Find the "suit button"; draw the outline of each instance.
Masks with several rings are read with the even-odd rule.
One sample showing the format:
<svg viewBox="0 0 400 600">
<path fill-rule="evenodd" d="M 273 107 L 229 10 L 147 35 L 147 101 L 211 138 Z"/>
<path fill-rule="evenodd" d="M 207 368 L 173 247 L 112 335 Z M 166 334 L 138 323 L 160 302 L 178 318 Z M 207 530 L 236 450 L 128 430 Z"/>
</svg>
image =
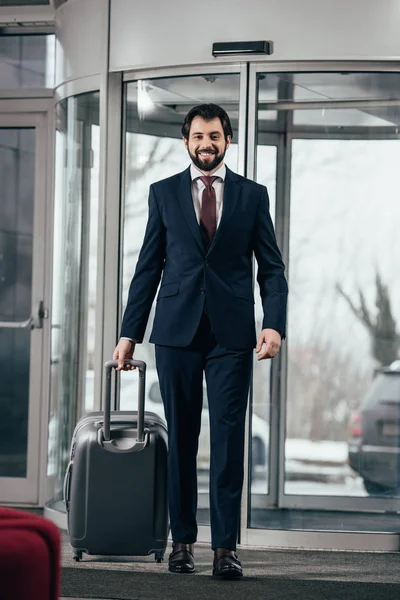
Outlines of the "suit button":
<svg viewBox="0 0 400 600">
<path fill-rule="evenodd" d="M 204 265 L 208 267 L 209 266 L 209 262 L 207 261 L 206 260 L 204 264 L 206 264 Z"/>
<path fill-rule="evenodd" d="M 204 295 L 205 294 L 205 290 L 203 288 L 201 289 L 200 290 L 201 295 Z"/>
</svg>

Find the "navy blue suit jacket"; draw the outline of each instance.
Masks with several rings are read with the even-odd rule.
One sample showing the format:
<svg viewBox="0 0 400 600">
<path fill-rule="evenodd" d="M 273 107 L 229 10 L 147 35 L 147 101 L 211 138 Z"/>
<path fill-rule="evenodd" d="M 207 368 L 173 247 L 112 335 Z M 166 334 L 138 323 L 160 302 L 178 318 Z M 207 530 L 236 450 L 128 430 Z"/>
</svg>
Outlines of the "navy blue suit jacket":
<svg viewBox="0 0 400 600">
<path fill-rule="evenodd" d="M 227 169 L 226 174 L 221 221 L 211 244 L 207 247 L 197 220 L 192 199 L 190 169 L 150 186 L 148 222 L 135 273 L 130 286 L 129 295 L 121 329 L 121 337 L 127 337 L 142 342 L 152 304 L 162 275 L 150 343 L 183 347 L 190 344 L 198 328 L 205 304 L 213 332 L 219 344 L 229 349 L 240 348 L 253 348 L 256 344 L 253 285 L 253 252 L 258 264 L 258 278 L 264 314 L 263 328 L 273 328 L 285 336 L 287 296 L 288 292 L 281 255 L 277 245 L 269 210 L 269 201 L 266 188 Z"/>
</svg>

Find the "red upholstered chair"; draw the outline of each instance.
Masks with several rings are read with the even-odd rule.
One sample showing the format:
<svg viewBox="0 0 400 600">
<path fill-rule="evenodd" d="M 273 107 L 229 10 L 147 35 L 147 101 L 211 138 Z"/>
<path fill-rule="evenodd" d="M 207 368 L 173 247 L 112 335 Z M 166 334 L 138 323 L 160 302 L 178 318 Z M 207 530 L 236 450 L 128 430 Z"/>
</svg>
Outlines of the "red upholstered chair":
<svg viewBox="0 0 400 600">
<path fill-rule="evenodd" d="M 59 531 L 53 523 L 41 516 L 0 506 L 0 600 L 58 600 L 60 595 L 60 565 L 61 543 Z"/>
</svg>

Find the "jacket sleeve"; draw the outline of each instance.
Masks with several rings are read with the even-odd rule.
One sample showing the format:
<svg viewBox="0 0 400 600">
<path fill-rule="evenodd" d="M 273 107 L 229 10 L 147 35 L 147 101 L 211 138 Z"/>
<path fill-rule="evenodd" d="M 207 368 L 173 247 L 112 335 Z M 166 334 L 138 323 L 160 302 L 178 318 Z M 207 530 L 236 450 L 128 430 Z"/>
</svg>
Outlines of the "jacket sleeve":
<svg viewBox="0 0 400 600">
<path fill-rule="evenodd" d="M 288 287 L 285 275 L 285 268 L 277 242 L 269 210 L 269 200 L 266 187 L 262 186 L 257 213 L 254 234 L 254 251 L 258 266 L 257 280 L 259 285 L 264 315 L 262 327 L 274 329 L 280 333 L 283 340 L 286 336 L 286 320 Z"/>
<path fill-rule="evenodd" d="M 151 186 L 149 196 L 149 206 L 148 219 L 144 239 L 133 278 L 130 285 L 128 299 L 121 326 L 120 337 L 128 337 L 141 344 L 143 339 L 152 305 L 161 277 L 164 266 L 166 253 L 166 230 L 160 214 L 159 208 L 153 186 Z"/>
</svg>

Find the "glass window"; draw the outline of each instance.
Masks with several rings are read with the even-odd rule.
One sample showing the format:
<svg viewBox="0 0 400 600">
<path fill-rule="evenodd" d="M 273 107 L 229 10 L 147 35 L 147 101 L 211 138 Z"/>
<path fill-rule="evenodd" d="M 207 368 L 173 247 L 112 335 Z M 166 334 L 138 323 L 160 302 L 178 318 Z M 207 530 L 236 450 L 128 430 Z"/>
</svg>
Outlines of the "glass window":
<svg viewBox="0 0 400 600">
<path fill-rule="evenodd" d="M 126 138 L 123 273 L 122 301 L 124 310 L 131 278 L 134 272 L 147 220 L 149 186 L 153 183 L 185 169 L 191 163 L 181 137 L 181 127 L 184 117 L 192 106 L 204 102 L 216 102 L 223 106 L 230 98 L 238 102 L 239 92 L 239 75 L 225 75 L 209 76 L 178 78 L 133 82 L 126 86 Z M 227 152 L 226 163 L 237 171 L 237 142 L 238 104 L 232 106 L 230 101 L 229 106 L 225 106 L 231 118 L 234 131 L 234 141 Z M 149 344 L 145 343 L 140 346 L 140 353 L 150 368 L 155 368 L 154 349 Z M 146 335 L 147 340 L 152 326 L 153 310 L 150 317 Z"/>
<path fill-rule="evenodd" d="M 400 289 L 397 276 L 397 258 L 400 254 L 400 247 L 397 224 L 400 214 L 396 193 L 397 165 L 400 158 L 400 142 L 396 139 L 371 139 L 362 140 L 340 139 L 294 139 L 292 146 L 291 214 L 290 237 L 290 276 L 289 285 L 291 296 L 289 315 L 290 342 L 289 347 L 285 494 L 321 494 L 359 496 L 366 495 L 363 473 L 352 472 L 347 465 L 349 425 L 353 413 L 358 411 L 364 397 L 371 386 L 375 364 L 386 366 L 398 357 L 396 325 L 400 318 Z M 302 469 L 305 475 L 302 481 L 298 474 Z M 365 461 L 372 461 L 373 457 L 364 456 Z"/>
<path fill-rule="evenodd" d="M 69 458 L 69 449 L 74 427 L 85 408 L 90 409 L 93 404 L 93 356 L 95 341 L 94 331 L 97 265 L 99 132 L 99 92 L 92 92 L 64 100 L 57 106 L 56 169 L 54 228 L 53 289 L 51 368 L 51 407 L 49 441 L 55 448 L 49 448 L 49 453 L 53 458 L 48 467 L 48 474 L 57 473 L 59 478 L 57 492 L 61 491 L 63 474 Z"/>
<path fill-rule="evenodd" d="M 202 76 L 148 80 L 129 83 L 126 87 L 125 187 L 122 300 L 124 310 L 129 286 L 134 272 L 146 225 L 148 212 L 148 194 L 150 184 L 184 170 L 191 163 L 181 137 L 181 127 L 185 116 L 192 106 L 206 102 L 215 102 L 225 108 L 230 116 L 234 133 L 233 141 L 226 155 L 226 164 L 237 172 L 238 154 L 237 144 L 239 108 L 239 75 L 206 75 Z M 199 476 L 199 489 L 203 494 L 199 504 L 199 522 L 208 522 L 208 485 L 209 451 L 208 409 L 204 407 L 202 419 L 202 432 L 200 437 L 198 458 Z M 155 366 L 154 348 L 148 342 L 154 315 L 154 304 L 150 316 L 144 343 L 137 346 L 135 355 L 147 362 L 147 389 L 154 391 L 153 382 L 158 381 Z M 121 384 L 121 409 L 132 408 L 132 393 Z M 153 402 L 148 398 L 145 406 L 164 417 L 163 405 L 158 402 Z M 122 381 L 128 377 L 133 375 L 122 373 Z"/>
<path fill-rule="evenodd" d="M 400 158 L 399 123 L 399 74 L 395 73 L 258 73 L 256 180 L 267 185 L 272 198 L 276 179 L 280 186 L 276 204 L 276 220 L 289 246 L 288 272 L 289 286 L 287 354 L 287 371 L 279 374 L 285 396 L 277 409 L 284 418 L 279 434 L 285 454 L 270 456 L 272 482 L 257 480 L 257 473 L 251 469 L 250 526 L 268 527 L 271 521 L 267 507 L 321 506 L 334 509 L 339 496 L 349 498 L 349 507 L 358 507 L 350 499 L 371 496 L 397 498 L 400 492 L 400 427 L 398 386 L 400 358 L 400 287 L 397 275 L 400 244 L 397 230 L 400 214 L 397 198 L 397 167 Z M 264 364 L 264 374 L 254 369 L 253 415 L 264 409 L 267 421 L 277 424 L 279 415 L 270 410 L 270 364 Z M 335 529 L 334 522 L 319 516 L 306 517 L 301 513 L 290 518 L 293 528 Z M 336 524 L 341 529 L 362 530 L 363 525 L 353 519 L 343 520 L 339 513 Z M 277 155 L 272 150 L 276 144 L 283 150 Z M 271 214 L 274 219 L 275 208 L 272 200 Z M 277 156 L 276 173 L 272 167 Z"/>
<path fill-rule="evenodd" d="M 269 489 L 268 465 L 269 453 L 269 426 L 271 422 L 270 374 L 271 368 L 271 361 L 258 361 L 255 357 L 253 368 L 253 384 L 251 414 L 252 443 L 250 449 L 250 463 L 251 499 L 255 500 L 255 496 L 268 494 Z M 267 187 L 270 203 L 270 212 L 273 223 L 275 220 L 276 192 L 276 172 L 277 150 L 276 145 L 264 144 L 258 139 L 256 159 L 256 181 Z M 262 305 L 257 280 L 257 266 L 255 262 L 256 267 L 255 278 L 255 306 L 256 328 L 257 336 L 262 329 L 263 313 Z"/>
<path fill-rule="evenodd" d="M 83 218 L 87 225 L 88 234 L 84 239 L 86 256 L 85 265 L 87 269 L 84 279 L 85 291 L 82 301 L 87 311 L 86 316 L 86 374 L 85 403 L 84 410 L 89 411 L 93 409 L 94 403 L 93 391 L 94 377 L 94 367 L 96 312 L 97 286 L 97 257 L 99 206 L 99 168 L 100 146 L 100 128 L 98 122 L 98 97 L 91 98 L 87 110 L 86 124 L 88 153 L 89 166 L 86 170 L 86 194 L 87 200 L 86 207 L 87 211 Z"/>
<path fill-rule="evenodd" d="M 36 135 L 34 129 L 2 129 L 0 131 L 0 179 L 2 183 L 0 187 L 0 322 L 20 322 L 27 321 L 31 315 L 32 293 L 32 268 L 35 173 L 35 151 Z M 0 379 L 1 383 L 0 398 L 0 477 L 26 477 L 27 470 L 28 427 L 30 374 L 30 329 L 2 328 L 0 325 Z"/>
<path fill-rule="evenodd" d="M 27 88 L 50 88 L 54 87 L 55 68 L 55 35 L 10 35 L 0 36 L 0 87 L 4 89 Z"/>
</svg>

